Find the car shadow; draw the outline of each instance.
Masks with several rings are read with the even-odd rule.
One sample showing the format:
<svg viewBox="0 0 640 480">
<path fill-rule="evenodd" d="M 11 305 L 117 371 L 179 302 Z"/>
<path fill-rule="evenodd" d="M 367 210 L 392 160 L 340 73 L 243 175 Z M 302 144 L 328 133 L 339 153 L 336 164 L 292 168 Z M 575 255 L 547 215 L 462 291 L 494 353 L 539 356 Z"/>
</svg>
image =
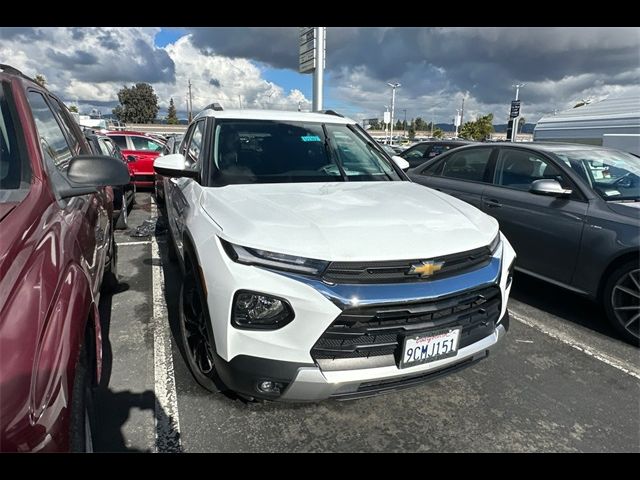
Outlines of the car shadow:
<svg viewBox="0 0 640 480">
<path fill-rule="evenodd" d="M 129 419 L 132 409 L 148 410 L 152 411 L 157 425 L 172 425 L 153 391 L 147 390 L 140 392 L 134 392 L 130 390 L 118 391 L 109 388 L 113 363 L 113 352 L 110 337 L 110 330 L 113 296 L 123 292 L 129 289 L 129 284 L 121 282 L 112 292 L 102 289 L 99 306 L 102 340 L 102 372 L 100 380 L 94 391 L 95 413 L 95 422 L 93 434 L 93 447 L 95 452 L 152 452 L 154 448 L 144 449 L 128 447 L 123 434 L 123 426 Z M 178 438 L 177 432 L 173 437 Z"/>
<path fill-rule="evenodd" d="M 575 324 L 615 339 L 624 340 L 609 323 L 601 306 L 585 297 L 520 272 L 515 272 L 510 298 L 515 299 L 530 306 Z"/>
</svg>

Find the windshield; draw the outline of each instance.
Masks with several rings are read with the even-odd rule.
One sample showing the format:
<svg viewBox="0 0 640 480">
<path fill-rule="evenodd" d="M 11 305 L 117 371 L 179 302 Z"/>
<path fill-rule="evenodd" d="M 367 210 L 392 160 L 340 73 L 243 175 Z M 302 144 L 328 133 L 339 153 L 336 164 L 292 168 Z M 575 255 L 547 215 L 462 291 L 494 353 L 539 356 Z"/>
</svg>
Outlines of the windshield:
<svg viewBox="0 0 640 480">
<path fill-rule="evenodd" d="M 16 131 L 17 123 L 13 121 L 9 107 L 9 99 L 5 92 L 9 90 L 9 86 L 3 83 L 0 88 L 0 203 L 19 202 L 23 200 L 29 191 L 30 186 L 31 172 L 28 160 L 25 156 L 20 154 L 17 143 Z"/>
<path fill-rule="evenodd" d="M 216 124 L 215 135 L 214 162 L 215 168 L 213 184 L 217 186 L 231 184 L 364 181 L 389 181 L 402 179 L 383 154 L 378 151 L 371 141 L 347 125 L 326 124 L 306 122 L 267 121 L 221 120 Z"/>
<path fill-rule="evenodd" d="M 587 181 L 594 191 L 607 201 L 632 200 L 640 200 L 640 159 L 624 152 L 604 149 L 600 150 L 581 150 L 556 152 L 556 155 L 572 168 Z"/>
</svg>

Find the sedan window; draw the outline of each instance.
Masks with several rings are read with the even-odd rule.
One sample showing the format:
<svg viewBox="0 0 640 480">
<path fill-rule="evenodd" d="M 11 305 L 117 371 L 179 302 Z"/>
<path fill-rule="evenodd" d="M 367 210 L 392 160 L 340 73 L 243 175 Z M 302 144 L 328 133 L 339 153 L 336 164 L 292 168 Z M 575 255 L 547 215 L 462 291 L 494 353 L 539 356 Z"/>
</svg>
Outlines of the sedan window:
<svg viewBox="0 0 640 480">
<path fill-rule="evenodd" d="M 471 181 L 481 182 L 485 181 L 485 174 L 492 150 L 489 148 L 464 150 L 459 152 L 454 152 L 445 159 L 443 169 L 441 175 L 445 177 Z"/>
<path fill-rule="evenodd" d="M 164 147 L 163 145 L 150 139 L 144 137 L 132 136 L 131 139 L 133 143 L 134 150 L 142 151 L 146 151 L 161 152 Z"/>
<path fill-rule="evenodd" d="M 4 93 L 4 84 L 0 92 L 0 203 L 11 202 L 20 202 L 26 195 L 30 186 L 31 172 L 28 157 L 21 155 L 17 145 L 17 141 L 16 130 L 19 126 L 12 117 L 9 108 L 8 100 Z"/>
<path fill-rule="evenodd" d="M 496 184 L 520 190 L 528 191 L 533 181 L 543 179 L 554 179 L 558 181 L 562 184 L 567 184 L 558 168 L 535 153 L 523 150 L 509 149 L 505 149 L 500 152 L 497 166 L 496 177 Z"/>
</svg>

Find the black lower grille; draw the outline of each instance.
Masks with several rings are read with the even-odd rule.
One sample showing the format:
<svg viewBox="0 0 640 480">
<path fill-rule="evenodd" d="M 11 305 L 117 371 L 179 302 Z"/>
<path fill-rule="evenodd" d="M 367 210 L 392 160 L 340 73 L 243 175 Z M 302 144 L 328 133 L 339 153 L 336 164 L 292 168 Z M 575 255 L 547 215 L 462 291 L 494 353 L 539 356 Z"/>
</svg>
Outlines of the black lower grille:
<svg viewBox="0 0 640 480">
<path fill-rule="evenodd" d="M 388 355 L 397 358 L 404 338 L 407 334 L 420 333 L 455 326 L 462 326 L 459 349 L 469 345 L 492 333 L 499 318 L 501 306 L 501 295 L 498 287 L 493 286 L 431 301 L 409 304 L 354 308 L 343 311 L 323 334 L 313 347 L 311 351 L 312 358 L 320 364 L 322 368 L 332 369 L 330 363 L 335 360 L 337 365 L 344 359 L 368 358 Z M 359 368 L 367 368 L 366 362 L 358 362 Z"/>
<path fill-rule="evenodd" d="M 364 262 L 332 262 L 322 276 L 325 281 L 335 283 L 391 283 L 425 281 L 436 278 L 442 278 L 467 272 L 486 266 L 491 261 L 491 252 L 489 247 L 482 247 L 473 250 L 429 259 L 428 260 L 440 265 L 440 270 L 424 278 L 416 274 L 409 274 L 413 266 L 420 266 L 425 259 Z"/>
</svg>

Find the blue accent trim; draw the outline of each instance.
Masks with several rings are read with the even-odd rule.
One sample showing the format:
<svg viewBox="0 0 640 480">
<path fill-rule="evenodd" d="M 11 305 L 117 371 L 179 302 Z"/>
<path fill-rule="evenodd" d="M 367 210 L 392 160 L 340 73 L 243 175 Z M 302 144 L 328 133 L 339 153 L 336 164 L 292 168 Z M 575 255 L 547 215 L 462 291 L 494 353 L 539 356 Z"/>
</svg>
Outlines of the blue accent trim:
<svg viewBox="0 0 640 480">
<path fill-rule="evenodd" d="M 501 271 L 501 257 L 493 257 L 488 265 L 477 270 L 452 277 L 442 279 L 412 283 L 374 284 L 328 284 L 318 279 L 293 273 L 271 270 L 273 272 L 309 285 L 318 291 L 342 309 L 354 307 L 417 302 L 424 300 L 429 300 L 499 283 Z"/>
</svg>

